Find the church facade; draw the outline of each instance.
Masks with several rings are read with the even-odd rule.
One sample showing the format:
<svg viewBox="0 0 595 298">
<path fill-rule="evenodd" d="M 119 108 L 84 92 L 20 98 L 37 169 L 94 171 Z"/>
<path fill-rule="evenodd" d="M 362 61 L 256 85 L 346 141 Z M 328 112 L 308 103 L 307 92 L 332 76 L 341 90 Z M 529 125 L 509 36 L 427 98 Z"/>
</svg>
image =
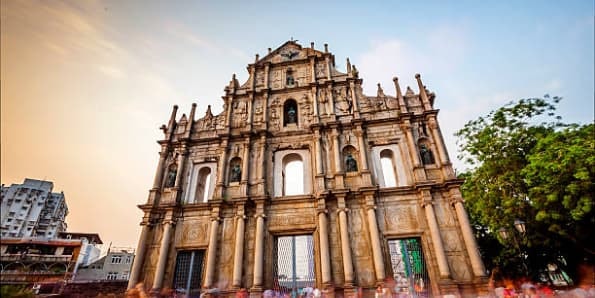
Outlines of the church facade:
<svg viewBox="0 0 595 298">
<path fill-rule="evenodd" d="M 376 96 L 364 96 L 358 70 L 347 61 L 345 74 L 336 69 L 334 56 L 325 45 L 322 51 L 290 41 L 248 65 L 249 79 L 241 85 L 234 75 L 225 89 L 222 113 L 213 115 L 209 106 L 204 117 L 195 119 L 196 104 L 192 105 L 189 115 L 178 117 L 175 105 L 167 125 L 162 126 L 164 136 L 154 181 L 147 202 L 139 207 L 143 212 L 142 230 L 130 278 L 129 288 L 140 282 L 154 289 L 171 288 L 193 295 L 206 291 L 232 295 L 243 287 L 255 298 L 269 291 L 301 293 L 317 288 L 331 296 L 351 296 L 359 290 L 372 291 L 379 285 L 409 296 L 476 295 L 486 289 L 485 271 L 459 190 L 462 181 L 456 178 L 441 134 L 434 102 L 435 94 L 427 90 L 417 74 L 418 91 L 408 88 L 402 93 L 398 79 L 393 78 L 396 96 L 386 95 L 379 84 Z"/>
</svg>

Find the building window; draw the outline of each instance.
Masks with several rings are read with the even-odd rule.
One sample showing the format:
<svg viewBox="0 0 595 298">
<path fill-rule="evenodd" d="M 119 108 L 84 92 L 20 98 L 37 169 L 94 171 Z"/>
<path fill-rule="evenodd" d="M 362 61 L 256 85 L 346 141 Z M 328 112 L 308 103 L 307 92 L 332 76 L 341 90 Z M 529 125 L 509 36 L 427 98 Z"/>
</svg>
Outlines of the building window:
<svg viewBox="0 0 595 298">
<path fill-rule="evenodd" d="M 296 195 L 304 194 L 304 175 L 303 162 L 300 155 L 296 154 L 287 154 L 283 159 L 283 168 L 282 173 L 283 185 L 283 189 L 282 196 Z"/>
<path fill-rule="evenodd" d="M 126 256 L 125 260 L 125 264 L 130 264 L 132 259 L 132 256 Z"/>
<path fill-rule="evenodd" d="M 129 272 L 127 271 L 123 272 L 122 272 L 120 276 L 120 279 L 123 280 L 128 280 L 129 278 Z"/>
<path fill-rule="evenodd" d="M 346 173 L 347 172 L 357 172 L 358 170 L 358 166 L 356 158 L 357 154 L 357 153 L 356 149 L 352 146 L 346 146 L 343 150 L 344 168 Z"/>
<path fill-rule="evenodd" d="M 394 239 L 388 241 L 388 245 L 394 280 L 396 284 L 395 288 L 399 294 L 405 295 L 408 297 L 432 297 L 429 275 L 428 275 L 419 238 L 408 238 L 404 239 Z"/>
<path fill-rule="evenodd" d="M 392 150 L 386 149 L 380 152 L 380 160 L 382 172 L 384 183 L 383 187 L 396 187 L 397 185 L 396 180 L 394 160 Z"/>
<path fill-rule="evenodd" d="M 289 124 L 293 124 L 297 125 L 298 123 L 298 110 L 296 101 L 292 99 L 288 99 L 284 104 L 284 126 L 286 126 Z"/>
<path fill-rule="evenodd" d="M 192 250 L 188 251 L 179 251 L 176 258 L 176 262 L 174 274 L 173 289 L 184 289 L 187 297 L 192 297 L 200 295 L 202 276 L 201 276 L 203 269 L 204 250 Z"/>
<path fill-rule="evenodd" d="M 121 264 L 122 262 L 122 256 L 120 255 L 115 255 L 111 257 L 111 263 L 114 264 Z"/>
<path fill-rule="evenodd" d="M 118 272 L 108 272 L 106 279 L 109 280 L 117 280 L 118 276 Z"/>
<path fill-rule="evenodd" d="M 294 297 L 298 296 L 301 288 L 309 287 L 314 288 L 316 283 L 315 280 L 315 270 L 313 235 L 292 235 L 290 236 L 282 236 L 276 237 L 275 241 L 273 263 L 274 261 L 273 274 L 274 278 L 278 281 L 280 288 L 287 292 L 283 293 Z"/>
<path fill-rule="evenodd" d="M 229 182 L 240 182 L 242 174 L 241 161 L 242 160 L 238 157 L 234 157 L 230 162 Z"/>
<path fill-rule="evenodd" d="M 195 198 L 197 199 L 201 202 L 208 202 L 210 189 L 211 177 L 211 169 L 208 167 L 204 167 L 199 170 L 198 177 L 198 183 L 197 185 Z"/>
</svg>

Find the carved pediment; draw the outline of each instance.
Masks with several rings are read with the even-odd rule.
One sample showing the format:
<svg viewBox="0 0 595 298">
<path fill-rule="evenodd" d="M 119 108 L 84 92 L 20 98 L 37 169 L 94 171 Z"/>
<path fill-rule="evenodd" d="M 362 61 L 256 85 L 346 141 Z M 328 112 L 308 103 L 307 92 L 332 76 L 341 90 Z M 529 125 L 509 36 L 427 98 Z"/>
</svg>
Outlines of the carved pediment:
<svg viewBox="0 0 595 298">
<path fill-rule="evenodd" d="M 275 63 L 280 63 L 284 62 L 297 60 L 306 58 L 309 53 L 314 53 L 322 55 L 322 52 L 308 48 L 304 48 L 295 41 L 291 40 L 285 43 L 276 49 L 272 51 L 264 57 L 256 62 L 256 64 Z"/>
</svg>

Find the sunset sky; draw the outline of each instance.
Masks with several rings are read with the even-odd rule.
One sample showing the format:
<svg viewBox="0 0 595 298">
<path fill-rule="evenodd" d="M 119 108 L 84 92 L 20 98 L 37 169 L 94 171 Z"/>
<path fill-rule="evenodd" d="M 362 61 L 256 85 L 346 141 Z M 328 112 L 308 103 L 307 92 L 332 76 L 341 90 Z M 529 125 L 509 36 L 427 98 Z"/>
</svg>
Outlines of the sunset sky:
<svg viewBox="0 0 595 298">
<path fill-rule="evenodd" d="M 242 83 L 247 79 L 246 65 L 254 61 L 254 54 L 266 55 L 268 47 L 275 48 L 292 38 L 307 47 L 312 40 L 318 50 L 327 42 L 339 69 L 344 69 L 347 56 L 359 69 L 366 94 L 376 95 L 376 83 L 380 82 L 386 93 L 394 95 L 392 76 L 399 76 L 403 88 L 414 85 L 414 73 L 421 73 L 425 85 L 437 95 L 435 106 L 440 109 L 439 120 L 454 166 L 462 171 L 466 166 L 456 159 L 457 151 L 453 134 L 467 122 L 514 99 L 541 96 L 547 93 L 564 97 L 558 110 L 566 122 L 589 123 L 594 119 L 594 1 L 424 1 L 358 2 L 274 1 L 34 1 L 1 0 L 1 180 L 2 184 L 22 183 L 25 177 L 54 181 L 54 191 L 64 191 L 70 211 L 67 220 L 70 232 L 98 232 L 105 242 L 120 246 L 136 246 L 142 212 L 135 206 L 146 201 L 157 164 L 159 147 L 155 141 L 162 137 L 159 126 L 167 122 L 173 104 L 180 105 L 180 113 L 188 113 L 193 102 L 198 104 L 197 117 L 202 117 L 208 104 L 212 105 L 214 114 L 221 112 L 223 89 L 235 72 Z"/>
</svg>

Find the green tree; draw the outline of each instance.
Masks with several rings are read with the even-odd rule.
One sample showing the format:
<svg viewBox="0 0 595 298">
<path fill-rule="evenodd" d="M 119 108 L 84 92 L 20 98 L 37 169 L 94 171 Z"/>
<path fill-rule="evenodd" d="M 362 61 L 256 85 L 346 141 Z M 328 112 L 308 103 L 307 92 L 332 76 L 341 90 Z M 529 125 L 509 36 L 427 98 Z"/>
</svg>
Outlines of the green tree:
<svg viewBox="0 0 595 298">
<path fill-rule="evenodd" d="M 579 263 L 593 258 L 593 241 L 589 230 L 593 225 L 593 194 L 595 159 L 595 150 L 593 142 L 593 125 L 567 125 L 560 122 L 560 117 L 555 114 L 556 104 L 560 101 L 559 97 L 545 96 L 541 98 L 522 99 L 508 104 L 482 117 L 467 123 L 456 135 L 459 139 L 460 157 L 474 167 L 460 177 L 467 179 L 462 188 L 471 220 L 474 226 L 487 268 L 498 267 L 508 275 L 530 274 L 536 277 L 550 263 L 554 263 L 572 274 Z M 513 224 L 517 220 L 525 221 L 527 233 L 523 235 L 514 232 Z M 504 239 L 497 233 L 503 228 L 507 229 L 509 237 Z"/>
</svg>

